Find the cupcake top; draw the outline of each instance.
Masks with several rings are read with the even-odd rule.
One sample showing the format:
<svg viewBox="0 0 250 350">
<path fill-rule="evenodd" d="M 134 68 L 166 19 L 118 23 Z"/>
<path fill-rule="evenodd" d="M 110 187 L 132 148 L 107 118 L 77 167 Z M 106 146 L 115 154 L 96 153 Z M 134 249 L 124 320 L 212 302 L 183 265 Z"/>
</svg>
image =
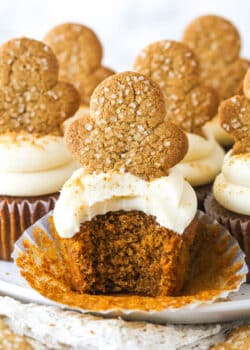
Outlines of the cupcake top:
<svg viewBox="0 0 250 350">
<path fill-rule="evenodd" d="M 89 27 L 74 23 L 64 23 L 55 27 L 48 32 L 44 38 L 44 40 L 54 51 L 58 59 L 60 66 L 59 76 L 63 81 L 67 81 L 73 84 L 78 91 L 81 98 L 81 104 L 89 105 L 90 97 L 95 87 L 103 80 L 110 75 L 114 73 L 111 69 L 102 66 L 102 46 L 100 41 L 94 32 Z"/>
<path fill-rule="evenodd" d="M 152 44 L 148 46 L 139 53 L 134 64 L 134 68 L 138 71 L 147 75 L 159 84 L 163 93 L 166 109 L 166 113 L 165 118 L 181 127 L 188 134 L 189 142 L 189 150 L 179 167 L 185 177 L 194 186 L 209 184 L 220 170 L 224 152 L 215 141 L 212 137 L 205 138 L 203 127 L 217 112 L 218 102 L 218 97 L 215 91 L 211 88 L 204 85 L 200 76 L 199 63 L 194 53 L 185 45 L 178 42 L 163 40 Z"/>
<path fill-rule="evenodd" d="M 71 237 L 78 232 L 81 223 L 88 220 L 97 215 L 117 210 L 139 210 L 155 216 L 157 221 L 162 225 L 178 233 L 182 234 L 195 216 L 197 205 L 195 194 L 190 185 L 183 178 L 178 169 L 170 169 L 185 157 L 188 146 L 188 142 L 184 132 L 177 126 L 165 120 L 165 103 L 159 86 L 142 74 L 131 72 L 125 72 L 109 77 L 96 88 L 91 98 L 89 118 L 80 117 L 68 125 L 65 135 L 66 142 L 74 157 L 83 165 L 83 169 L 78 170 L 64 185 L 54 212 L 54 219 L 57 231 L 61 237 Z"/>
<path fill-rule="evenodd" d="M 0 97 L 1 101 L 0 120 L 0 157 L 1 161 L 0 172 L 0 191 L 1 195 L 24 196 L 29 196 L 54 193 L 59 190 L 63 183 L 76 167 L 63 144 L 61 123 L 74 114 L 79 105 L 79 96 L 74 87 L 68 83 L 58 81 L 58 63 L 56 57 L 48 46 L 36 40 L 26 38 L 12 39 L 0 47 Z"/>
<path fill-rule="evenodd" d="M 219 112 L 222 127 L 230 134 L 234 137 L 235 143 L 231 151 L 226 156 L 223 163 L 222 172 L 216 179 L 213 190 L 216 200 L 227 209 L 240 214 L 250 215 L 250 180 L 250 139 L 249 135 L 250 119 L 250 72 L 249 70 L 244 79 L 244 95 L 237 95 L 223 102 L 220 107 Z"/>
</svg>

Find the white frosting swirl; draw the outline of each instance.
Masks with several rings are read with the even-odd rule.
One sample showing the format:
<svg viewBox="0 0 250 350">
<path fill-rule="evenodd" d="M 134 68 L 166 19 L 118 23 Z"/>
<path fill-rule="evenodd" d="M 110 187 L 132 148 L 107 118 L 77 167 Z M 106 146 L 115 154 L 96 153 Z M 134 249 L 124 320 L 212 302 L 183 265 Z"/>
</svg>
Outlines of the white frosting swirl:
<svg viewBox="0 0 250 350">
<path fill-rule="evenodd" d="M 221 205 L 227 209 L 239 214 L 250 215 L 250 154 L 246 154 L 232 155 L 232 151 L 229 151 L 225 156 L 222 169 L 222 173 L 217 176 L 214 183 L 213 189 L 214 195 L 216 199 Z"/>
<path fill-rule="evenodd" d="M 189 144 L 189 148 L 187 153 L 182 162 L 176 165 L 176 166 L 181 172 L 186 180 L 193 186 L 198 186 L 208 184 L 212 182 L 221 169 L 222 164 L 224 156 L 224 151 L 217 142 L 213 139 L 206 139 L 202 137 L 195 134 L 187 133 Z"/>
<path fill-rule="evenodd" d="M 224 146 L 228 146 L 232 145 L 234 141 L 233 137 L 229 134 L 221 127 L 219 117 L 218 115 L 216 116 L 208 122 L 206 124 L 203 129 L 206 133 L 212 135 L 217 142 L 221 145 Z"/>
<path fill-rule="evenodd" d="M 23 132 L 24 133 L 9 133 L 0 135 L 0 194 L 14 196 L 33 196 L 49 194 L 59 191 L 64 183 L 71 175 L 74 170 L 78 167 L 73 161 L 69 153 L 64 145 L 63 138 L 58 136 L 48 135 L 39 137 L 34 135 Z"/>
<path fill-rule="evenodd" d="M 181 234 L 194 218 L 197 207 L 197 201 L 195 193 L 191 186 L 185 181 L 177 169 L 171 169 L 169 175 L 152 181 L 148 182 L 128 173 L 103 173 L 96 175 L 86 175 L 82 168 L 76 171 L 63 187 L 54 211 L 54 220 L 57 231 L 60 236 L 64 238 L 71 238 L 79 231 L 81 223 L 88 221 L 97 215 L 102 215 L 110 211 L 128 210 L 137 210 L 156 217 L 156 221 L 162 226 Z"/>
</svg>

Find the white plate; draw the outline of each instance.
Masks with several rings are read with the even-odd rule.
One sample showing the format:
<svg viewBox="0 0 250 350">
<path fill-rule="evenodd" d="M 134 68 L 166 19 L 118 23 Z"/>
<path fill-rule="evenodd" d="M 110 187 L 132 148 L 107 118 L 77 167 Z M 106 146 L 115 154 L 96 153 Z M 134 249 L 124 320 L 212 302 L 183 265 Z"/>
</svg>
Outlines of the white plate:
<svg viewBox="0 0 250 350">
<path fill-rule="evenodd" d="M 167 322 L 188 324 L 193 323 L 206 323 L 230 321 L 239 319 L 250 318 L 250 284 L 244 284 L 238 293 L 233 293 L 230 295 L 231 301 L 223 302 L 218 302 L 208 305 L 201 305 L 193 309 L 184 309 L 177 311 L 164 311 L 164 316 L 159 313 L 150 315 L 150 318 L 134 313 L 134 318 L 138 320 L 143 320 L 147 319 L 152 322 L 163 323 Z M 9 262 L 0 261 L 0 292 L 1 294 L 10 296 L 25 302 L 33 302 L 48 305 L 59 305 L 45 298 L 29 287 L 25 280 L 20 275 L 14 264 Z"/>
</svg>

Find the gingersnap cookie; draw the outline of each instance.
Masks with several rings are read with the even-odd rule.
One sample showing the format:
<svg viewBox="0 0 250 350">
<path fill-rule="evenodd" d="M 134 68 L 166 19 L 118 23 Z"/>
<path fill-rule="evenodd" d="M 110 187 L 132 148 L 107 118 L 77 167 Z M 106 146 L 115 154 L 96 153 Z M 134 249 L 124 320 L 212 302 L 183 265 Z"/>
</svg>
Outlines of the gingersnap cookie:
<svg viewBox="0 0 250 350">
<path fill-rule="evenodd" d="M 4 260 L 10 260 L 14 244 L 26 228 L 54 208 L 55 203 L 62 185 L 77 167 L 71 156 L 65 147 L 62 135 L 62 123 L 76 112 L 80 102 L 78 93 L 72 85 L 58 80 L 58 63 L 56 57 L 50 48 L 42 42 L 27 38 L 11 39 L 0 47 L 0 101 L 1 105 L 0 114 L 0 198 L 0 258 Z"/>
<path fill-rule="evenodd" d="M 111 69 L 102 66 L 102 46 L 96 34 L 89 28 L 80 24 L 70 23 L 65 23 L 55 27 L 46 34 L 44 40 L 54 51 L 58 59 L 60 67 L 59 75 L 60 79 L 71 82 L 78 91 L 81 97 L 81 104 L 89 104 L 91 94 L 96 86 L 103 80 L 114 73 Z"/>
<path fill-rule="evenodd" d="M 167 40 L 163 40 L 152 44 L 143 49 L 134 62 L 134 66 L 135 70 L 148 76 L 159 85 L 163 93 L 166 109 L 166 119 L 180 126 L 186 131 L 198 134 L 202 134 L 202 126 L 216 114 L 218 103 L 218 98 L 216 92 L 211 88 L 204 85 L 200 75 L 199 63 L 194 53 L 185 45 L 181 43 Z"/>
<path fill-rule="evenodd" d="M 187 27 L 183 35 L 183 42 L 189 46 L 195 53 L 199 59 L 201 71 L 201 77 L 204 83 L 214 88 L 218 93 L 221 100 L 227 99 L 236 93 L 249 67 L 249 61 L 241 58 L 240 57 L 241 42 L 240 35 L 236 27 L 228 20 L 222 17 L 213 15 L 206 15 L 194 19 Z"/>
<path fill-rule="evenodd" d="M 226 100 L 220 105 L 219 112 L 220 119 L 222 128 L 234 137 L 235 141 L 233 148 L 233 154 L 248 153 L 250 152 L 250 139 L 249 135 L 250 119 L 250 69 L 246 75 L 244 81 L 243 87 L 244 95 L 237 95 L 231 98 Z"/>
<path fill-rule="evenodd" d="M 10 40 L 0 47 L 0 102 L 2 107 L 0 113 L 0 133 L 25 131 L 38 134 L 61 133 L 60 129 L 63 121 L 75 113 L 79 105 L 79 100 L 78 95 L 73 86 L 67 83 L 58 81 L 58 63 L 55 56 L 49 47 L 38 41 L 24 38 Z"/>
<path fill-rule="evenodd" d="M 187 150 L 188 145 L 186 136 L 179 127 L 165 120 L 165 103 L 160 89 L 157 84 L 140 73 L 124 72 L 110 77 L 97 86 L 91 98 L 90 107 L 90 117 L 85 116 L 70 123 L 65 134 L 65 140 L 74 157 L 83 165 L 87 172 L 105 172 L 112 170 L 132 173 L 147 180 L 166 175 L 169 169 L 183 158 Z"/>
</svg>

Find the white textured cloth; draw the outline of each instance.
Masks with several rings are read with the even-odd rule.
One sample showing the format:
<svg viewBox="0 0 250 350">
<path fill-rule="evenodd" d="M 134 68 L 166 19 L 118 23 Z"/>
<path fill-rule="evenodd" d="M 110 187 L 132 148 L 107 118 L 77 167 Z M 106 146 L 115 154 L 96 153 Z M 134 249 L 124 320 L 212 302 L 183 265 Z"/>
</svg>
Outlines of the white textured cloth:
<svg viewBox="0 0 250 350">
<path fill-rule="evenodd" d="M 24 335 L 33 338 L 42 343 L 49 349 L 102 350 L 167 350 L 189 350 L 193 349 L 204 350 L 209 349 L 209 347 L 223 340 L 225 332 L 230 329 L 234 325 L 197 325 L 193 326 L 185 325 L 157 325 L 148 323 L 136 322 L 127 322 L 120 319 L 108 319 L 100 318 L 88 315 L 83 315 L 76 312 L 68 311 L 54 307 L 31 304 L 23 304 L 9 297 L 0 297 L 0 315 L 7 317 L 8 324 L 17 334 Z M 35 349 L 41 349 L 41 345 L 34 343 L 33 345 Z"/>
</svg>

